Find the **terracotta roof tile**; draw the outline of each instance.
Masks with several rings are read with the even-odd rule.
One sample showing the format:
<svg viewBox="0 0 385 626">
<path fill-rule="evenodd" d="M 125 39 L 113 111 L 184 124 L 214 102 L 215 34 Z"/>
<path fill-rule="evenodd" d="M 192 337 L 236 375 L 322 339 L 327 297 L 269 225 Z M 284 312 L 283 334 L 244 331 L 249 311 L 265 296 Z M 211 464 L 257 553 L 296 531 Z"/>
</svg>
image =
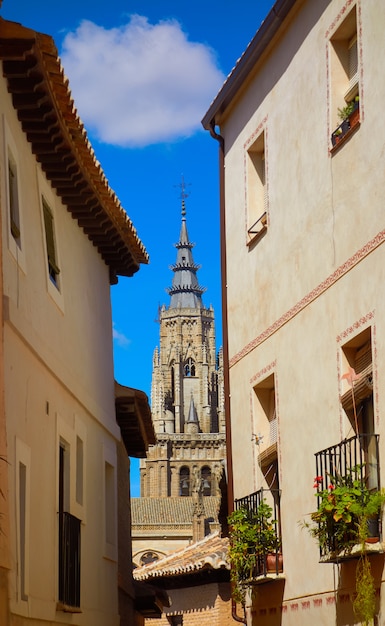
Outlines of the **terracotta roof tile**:
<svg viewBox="0 0 385 626">
<path fill-rule="evenodd" d="M 207 569 L 212 569 L 216 570 L 223 569 L 229 570 L 230 566 L 227 559 L 228 546 L 229 546 L 228 538 L 221 537 L 219 531 L 205 537 L 204 539 L 170 555 L 141 567 L 134 569 L 133 573 L 134 579 L 143 581 L 163 577 L 171 577 L 193 573 Z"/>
<path fill-rule="evenodd" d="M 17 23 L 0 19 L 0 58 L 3 72 L 19 120 L 38 162 L 67 209 L 95 246 L 110 269 L 111 282 L 116 282 L 116 275 L 130 276 L 138 270 L 140 263 L 148 263 L 148 255 L 132 223 L 116 195 L 110 187 L 88 139 L 84 126 L 77 113 L 58 53 L 52 38 L 24 27 Z"/>
<path fill-rule="evenodd" d="M 132 525 L 138 526 L 143 525 L 153 525 L 157 526 L 162 525 L 182 524 L 191 525 L 192 519 L 194 502 L 192 497 L 163 497 L 161 498 L 149 497 L 143 498 L 131 498 L 131 505 Z M 203 501 L 206 517 L 211 518 L 217 522 L 220 503 L 220 496 L 204 496 Z"/>
</svg>

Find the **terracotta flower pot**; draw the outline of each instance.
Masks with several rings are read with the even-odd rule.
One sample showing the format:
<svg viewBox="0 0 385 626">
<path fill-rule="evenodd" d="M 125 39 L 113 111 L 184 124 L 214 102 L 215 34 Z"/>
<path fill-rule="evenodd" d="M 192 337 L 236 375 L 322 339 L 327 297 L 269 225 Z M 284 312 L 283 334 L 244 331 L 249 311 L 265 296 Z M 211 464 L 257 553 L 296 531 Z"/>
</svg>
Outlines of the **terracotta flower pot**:
<svg viewBox="0 0 385 626">
<path fill-rule="evenodd" d="M 266 559 L 266 569 L 268 573 L 278 573 L 283 572 L 283 558 L 282 553 L 278 552 L 279 553 L 271 553 L 267 554 Z"/>
<path fill-rule="evenodd" d="M 349 118 L 349 124 L 351 129 L 355 127 L 358 123 L 360 118 L 359 113 L 359 109 L 358 105 L 357 105 L 350 115 Z"/>
</svg>

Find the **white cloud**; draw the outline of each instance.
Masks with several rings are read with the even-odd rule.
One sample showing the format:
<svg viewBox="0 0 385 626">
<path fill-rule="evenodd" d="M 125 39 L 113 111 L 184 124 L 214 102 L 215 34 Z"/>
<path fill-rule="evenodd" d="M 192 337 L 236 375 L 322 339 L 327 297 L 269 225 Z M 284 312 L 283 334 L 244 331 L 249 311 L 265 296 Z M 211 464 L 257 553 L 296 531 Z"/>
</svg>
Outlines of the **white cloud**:
<svg viewBox="0 0 385 626">
<path fill-rule="evenodd" d="M 77 109 L 87 128 L 103 142 L 121 146 L 140 147 L 161 142 L 167 142 L 192 135 L 196 130 L 201 128 L 200 121 L 225 78 L 216 64 L 214 52 L 204 44 L 189 41 L 178 22 L 168 20 L 151 25 L 146 17 L 134 15 L 127 24 L 108 30 L 89 21 L 83 21 L 75 32 L 67 35 L 63 41 L 62 62 L 66 73 L 70 79 L 70 85 Z"/>
<path fill-rule="evenodd" d="M 131 342 L 126 336 L 115 328 L 115 325 L 113 325 L 113 339 L 116 343 L 119 346 L 123 348 L 127 347 Z"/>
</svg>

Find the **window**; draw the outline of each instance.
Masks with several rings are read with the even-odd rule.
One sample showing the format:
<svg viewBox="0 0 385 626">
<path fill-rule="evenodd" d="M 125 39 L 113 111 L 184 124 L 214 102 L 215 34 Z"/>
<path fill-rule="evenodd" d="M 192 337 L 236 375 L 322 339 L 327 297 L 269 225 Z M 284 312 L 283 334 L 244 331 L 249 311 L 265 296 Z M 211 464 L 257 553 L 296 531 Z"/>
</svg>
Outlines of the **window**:
<svg viewBox="0 0 385 626">
<path fill-rule="evenodd" d="M 116 450 L 113 446 L 107 445 L 103 445 L 103 464 L 102 468 L 103 474 L 103 496 L 102 501 L 103 509 L 101 513 L 103 517 L 104 536 L 102 538 L 104 541 L 104 557 L 113 561 L 117 561 L 117 482 L 116 467 L 117 463 Z"/>
<path fill-rule="evenodd" d="M 107 544 L 114 545 L 115 543 L 115 469 L 109 462 L 105 461 L 105 540 Z"/>
<path fill-rule="evenodd" d="M 210 467 L 206 466 L 203 466 L 201 472 L 202 483 L 202 487 L 203 495 L 206 496 L 210 496 L 211 494 L 211 471 Z"/>
<path fill-rule="evenodd" d="M 159 560 L 159 555 L 154 552 L 148 551 L 150 552 L 146 552 L 141 556 L 140 561 L 140 566 L 145 565 L 156 561 Z"/>
<path fill-rule="evenodd" d="M 16 438 L 16 461 L 15 465 L 16 473 L 16 520 L 17 542 L 17 596 L 20 601 L 28 601 L 29 589 L 29 552 L 30 504 L 30 449 L 20 440 Z"/>
<path fill-rule="evenodd" d="M 342 347 L 343 372 L 342 377 L 343 385 L 341 399 L 342 406 L 356 435 L 360 437 L 360 447 L 364 452 L 366 477 L 370 487 L 377 488 L 378 477 L 376 442 L 374 435 L 375 429 L 373 394 L 373 373 L 371 328 L 367 329 L 352 339 Z"/>
<path fill-rule="evenodd" d="M 277 450 L 278 430 L 276 404 L 275 375 L 273 373 L 254 387 L 254 397 L 256 421 L 255 424 L 256 431 L 254 434 L 258 450 L 258 463 L 265 478 L 268 488 L 272 490 L 279 490 L 278 470 L 278 454 Z"/>
<path fill-rule="evenodd" d="M 195 364 L 193 359 L 191 358 L 189 358 L 185 364 L 184 369 L 184 373 L 185 377 L 194 377 L 195 375 Z"/>
<path fill-rule="evenodd" d="M 190 494 L 190 472 L 188 467 L 182 467 L 180 470 L 179 479 L 180 477 L 180 491 L 179 495 L 182 496 L 189 496 Z"/>
<path fill-rule="evenodd" d="M 59 496 L 58 501 L 59 533 L 59 557 L 58 586 L 58 608 L 68 611 L 76 611 L 80 606 L 80 531 L 81 523 L 79 519 L 69 513 L 70 502 L 70 447 L 68 443 L 60 439 L 59 450 Z"/>
<path fill-rule="evenodd" d="M 57 255 L 55 238 L 54 219 L 53 214 L 47 202 L 42 197 L 44 221 L 45 233 L 48 268 L 49 276 L 53 284 L 59 289 L 59 276 L 60 270 L 57 261 Z"/>
<path fill-rule="evenodd" d="M 342 347 L 343 357 L 343 392 L 341 398 L 342 405 L 351 422 L 356 434 L 363 433 L 374 433 L 373 394 L 373 380 L 371 332 L 369 327 Z M 354 375 L 351 379 L 349 375 L 349 371 Z"/>
<path fill-rule="evenodd" d="M 84 460 L 83 441 L 78 435 L 76 438 L 76 501 L 79 505 L 83 505 L 83 482 L 84 464 Z"/>
<path fill-rule="evenodd" d="M 331 122 L 333 131 L 331 136 L 333 147 L 337 144 L 353 130 L 359 124 L 359 75 L 358 71 L 359 65 L 357 30 L 357 14 L 355 6 L 339 26 L 330 39 L 330 70 L 331 112 Z"/>
<path fill-rule="evenodd" d="M 20 249 L 21 246 L 20 231 L 19 195 L 18 184 L 18 174 L 16 162 L 9 148 L 8 150 L 8 193 L 10 228 L 11 234 Z"/>
<path fill-rule="evenodd" d="M 247 195 L 247 223 L 248 243 L 250 243 L 260 236 L 266 231 L 267 223 L 267 212 L 268 200 L 266 178 L 265 139 L 265 132 L 262 132 L 247 150 L 246 159 Z"/>
<path fill-rule="evenodd" d="M 27 468 L 23 463 L 19 463 L 19 545 L 20 549 L 19 551 L 20 581 L 20 596 L 22 600 L 26 600 L 27 596 L 25 592 L 25 574 L 26 552 L 26 476 Z"/>
</svg>

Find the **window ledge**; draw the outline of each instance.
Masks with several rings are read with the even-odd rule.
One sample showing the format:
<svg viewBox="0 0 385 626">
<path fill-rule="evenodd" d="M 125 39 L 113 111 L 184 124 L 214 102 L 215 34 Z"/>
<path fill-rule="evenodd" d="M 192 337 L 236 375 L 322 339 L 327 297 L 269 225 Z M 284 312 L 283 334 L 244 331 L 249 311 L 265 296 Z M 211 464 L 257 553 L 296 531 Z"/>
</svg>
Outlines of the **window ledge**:
<svg viewBox="0 0 385 626">
<path fill-rule="evenodd" d="M 357 131 L 360 126 L 360 122 L 358 122 L 354 127 L 349 129 L 338 141 L 335 146 L 334 146 L 330 149 L 330 153 L 333 154 L 338 151 L 341 146 Z"/>
<path fill-rule="evenodd" d="M 80 607 L 76 607 L 69 605 L 66 604 L 62 602 L 57 602 L 56 606 L 56 610 L 68 613 L 82 613 L 82 611 Z"/>
<path fill-rule="evenodd" d="M 255 223 L 248 229 L 247 233 L 250 239 L 247 241 L 247 247 L 252 245 L 261 238 L 263 234 L 267 231 L 267 212 L 265 211 Z"/>
<path fill-rule="evenodd" d="M 282 581 L 286 580 L 285 574 L 281 572 L 277 573 L 267 573 L 263 575 L 257 576 L 254 577 L 245 581 L 246 586 L 255 586 L 268 583 Z"/>
<path fill-rule="evenodd" d="M 349 119 L 344 121 L 336 130 L 340 129 L 341 129 L 341 135 L 335 135 L 336 131 L 332 132 L 332 141 L 333 145 L 329 153 L 334 154 L 341 146 L 343 144 L 360 128 L 359 107 L 357 107 L 349 117 Z M 347 127 L 345 131 L 345 123 Z"/>
<path fill-rule="evenodd" d="M 349 560 L 354 559 L 360 558 L 362 555 L 362 549 L 360 544 L 356 544 L 349 552 L 343 551 L 336 553 L 330 553 L 321 557 L 320 559 L 320 563 L 338 563 Z M 374 543 L 365 543 L 365 554 L 369 555 L 374 554 L 384 554 L 384 546 L 383 542 L 379 541 Z"/>
</svg>

